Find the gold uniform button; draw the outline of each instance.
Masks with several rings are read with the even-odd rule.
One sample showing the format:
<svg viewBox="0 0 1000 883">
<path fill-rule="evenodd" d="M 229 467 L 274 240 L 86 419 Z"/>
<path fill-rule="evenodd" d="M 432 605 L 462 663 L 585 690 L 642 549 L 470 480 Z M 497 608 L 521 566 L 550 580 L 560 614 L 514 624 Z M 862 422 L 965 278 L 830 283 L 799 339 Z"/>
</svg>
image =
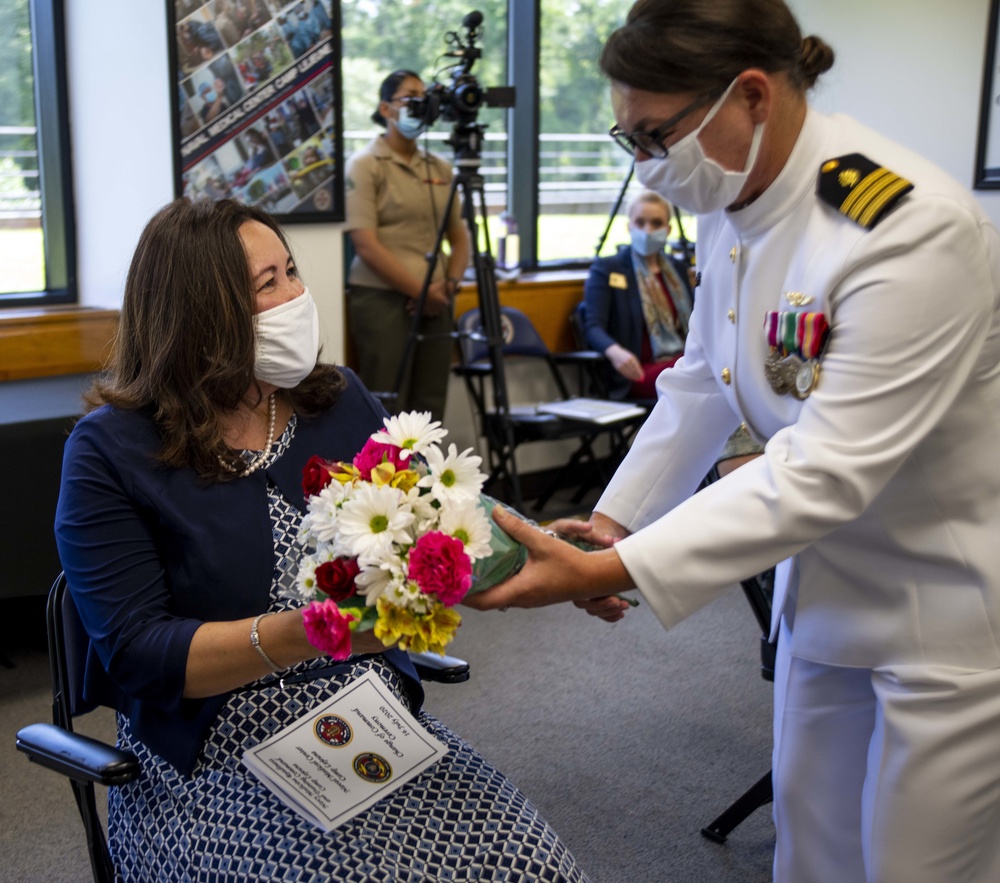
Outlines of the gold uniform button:
<svg viewBox="0 0 1000 883">
<path fill-rule="evenodd" d="M 729 309 L 727 313 L 727 317 L 730 323 L 735 324 L 735 312 L 733 309 Z"/>
<path fill-rule="evenodd" d="M 736 258 L 737 254 L 737 249 L 734 245 L 729 254 L 731 262 L 735 263 Z"/>
<path fill-rule="evenodd" d="M 730 369 L 724 368 L 721 372 L 721 378 L 723 382 L 727 386 L 731 384 L 731 374 Z"/>
</svg>

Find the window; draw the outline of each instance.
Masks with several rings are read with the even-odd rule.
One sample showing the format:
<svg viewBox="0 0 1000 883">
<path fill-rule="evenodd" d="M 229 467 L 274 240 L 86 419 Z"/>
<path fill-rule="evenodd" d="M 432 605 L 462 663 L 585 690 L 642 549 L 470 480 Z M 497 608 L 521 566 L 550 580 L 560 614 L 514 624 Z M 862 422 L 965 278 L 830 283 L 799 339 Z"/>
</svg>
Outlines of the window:
<svg viewBox="0 0 1000 883">
<path fill-rule="evenodd" d="M 518 219 L 523 267 L 586 266 L 592 259 L 630 169 L 631 160 L 606 134 L 613 121 L 608 84 L 596 64 L 605 38 L 621 23 L 634 0 L 483 0 L 475 6 L 483 14 L 482 57 L 471 70 L 483 88 L 511 84 L 516 88 L 516 106 L 509 111 L 485 107 L 479 111 L 478 122 L 486 126 L 481 158 L 495 254 L 500 212 L 508 210 Z M 342 0 L 345 155 L 349 155 L 379 131 L 370 120 L 382 78 L 396 68 L 411 68 L 430 83 L 434 74 L 456 60 L 444 57 L 446 32 L 466 33 L 461 24 L 471 4 L 457 0 L 438 0 L 434 3 L 411 0 Z M 453 150 L 446 142 L 452 125 L 439 119 L 426 136 L 429 149 L 449 158 Z M 615 246 L 628 241 L 627 221 L 619 211 L 604 242 L 601 254 L 613 253 Z M 693 224 L 685 223 L 685 233 L 691 237 Z M 440 82 L 451 82 L 445 72 Z"/>
<path fill-rule="evenodd" d="M 445 36 L 454 32 L 467 44 L 467 30 L 462 23 L 470 11 L 468 2 L 449 0 L 428 5 L 409 0 L 342 0 L 342 27 L 345 158 L 383 130 L 370 119 L 377 107 L 380 84 L 389 73 L 400 68 L 414 70 L 428 86 L 436 81 L 447 87 L 454 85 L 450 70 L 461 60 L 444 54 L 453 48 Z M 490 212 L 491 236 L 497 234 L 497 218 L 507 204 L 506 111 L 486 106 L 480 108 L 475 121 L 484 127 L 484 142 L 480 149 L 481 171 Z M 483 16 L 483 35 L 475 41 L 482 57 L 472 61 L 471 73 L 483 89 L 507 84 L 507 41 L 506 0 L 486 0 L 476 5 Z M 420 140 L 429 150 L 449 159 L 455 152 L 447 142 L 452 133 L 453 123 L 440 117 Z"/>
<path fill-rule="evenodd" d="M 62 0 L 0 0 L 0 267 L 0 307 L 75 302 L 75 260 L 63 41 Z"/>
</svg>

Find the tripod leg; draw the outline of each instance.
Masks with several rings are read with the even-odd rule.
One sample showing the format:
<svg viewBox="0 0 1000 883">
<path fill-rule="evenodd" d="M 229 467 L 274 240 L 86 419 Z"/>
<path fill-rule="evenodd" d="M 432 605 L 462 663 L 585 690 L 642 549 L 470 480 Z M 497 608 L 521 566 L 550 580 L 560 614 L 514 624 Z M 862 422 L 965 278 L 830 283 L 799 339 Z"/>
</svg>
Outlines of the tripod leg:
<svg viewBox="0 0 1000 883">
<path fill-rule="evenodd" d="M 771 770 L 760 779 L 728 808 L 707 826 L 703 828 L 701 832 L 704 837 L 718 843 L 724 843 L 731 832 L 757 809 L 773 801 Z"/>
</svg>

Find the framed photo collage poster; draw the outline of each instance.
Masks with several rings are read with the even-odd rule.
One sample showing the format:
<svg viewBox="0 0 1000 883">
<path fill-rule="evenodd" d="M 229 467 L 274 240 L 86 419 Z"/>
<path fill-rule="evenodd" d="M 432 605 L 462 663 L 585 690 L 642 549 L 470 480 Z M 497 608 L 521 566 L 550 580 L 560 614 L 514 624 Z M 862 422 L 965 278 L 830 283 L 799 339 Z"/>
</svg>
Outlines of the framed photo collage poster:
<svg viewBox="0 0 1000 883">
<path fill-rule="evenodd" d="M 266 210 L 282 221 L 343 221 L 343 158 L 339 26 L 339 0 L 167 0 L 171 69 L 176 72 L 173 105 L 175 189 L 177 196 L 218 199 L 230 197 Z"/>
</svg>

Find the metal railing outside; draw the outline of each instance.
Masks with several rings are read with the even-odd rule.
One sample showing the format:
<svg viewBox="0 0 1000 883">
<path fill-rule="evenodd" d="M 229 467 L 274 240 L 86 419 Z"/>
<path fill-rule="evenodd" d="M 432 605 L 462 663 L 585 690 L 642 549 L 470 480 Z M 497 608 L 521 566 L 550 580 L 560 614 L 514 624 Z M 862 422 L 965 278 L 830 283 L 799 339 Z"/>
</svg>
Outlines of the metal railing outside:
<svg viewBox="0 0 1000 883">
<path fill-rule="evenodd" d="M 606 210 L 615 202 L 630 164 L 626 155 L 605 135 L 544 134 L 540 136 L 539 203 L 541 213 L 575 213 L 593 209 Z M 489 208 L 499 211 L 506 206 L 507 174 L 506 159 L 507 137 L 505 133 L 486 132 L 481 171 L 485 180 L 484 188 Z M 432 131 L 421 137 L 421 144 L 427 143 L 428 149 L 447 159 L 452 149 L 444 142 L 449 136 L 448 130 Z M 355 130 L 345 132 L 345 157 L 366 144 L 381 130 Z"/>
<path fill-rule="evenodd" d="M 39 187 L 37 132 L 36 127 L 20 126 L 0 126 L 0 222 L 41 220 L 41 193 Z"/>
</svg>

